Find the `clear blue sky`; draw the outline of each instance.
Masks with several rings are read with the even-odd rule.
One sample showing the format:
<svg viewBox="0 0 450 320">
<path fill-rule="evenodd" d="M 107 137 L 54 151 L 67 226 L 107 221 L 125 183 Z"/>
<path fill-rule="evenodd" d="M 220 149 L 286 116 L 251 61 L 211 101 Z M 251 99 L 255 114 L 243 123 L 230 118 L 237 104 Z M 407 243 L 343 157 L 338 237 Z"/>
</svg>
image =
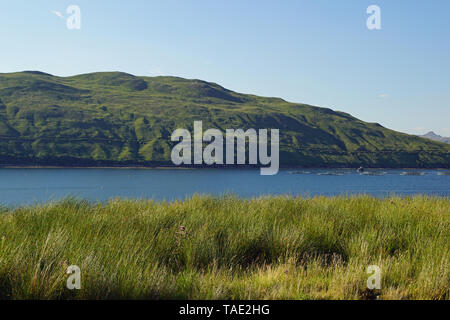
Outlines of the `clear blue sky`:
<svg viewBox="0 0 450 320">
<path fill-rule="evenodd" d="M 364 121 L 380 123 L 389 128 L 410 133 L 424 133 L 431 130 L 450 137 L 450 0 L 417 1 L 397 0 L 350 0 L 346 1 L 322 0 L 265 1 L 261 0 L 157 0 L 108 1 L 104 0 L 19 0 L 9 1 L 1 0 L 0 5 L 0 72 L 39 70 L 62 76 L 99 71 L 123 71 L 138 75 L 173 75 L 216 82 L 228 88 L 239 92 L 281 97 L 292 102 L 302 102 L 348 112 Z M 67 30 L 65 21 L 51 11 L 57 11 L 68 17 L 66 9 L 71 3 L 81 7 L 81 30 Z M 366 28 L 366 9 L 371 3 L 381 7 L 382 30 L 370 31 Z"/>
</svg>

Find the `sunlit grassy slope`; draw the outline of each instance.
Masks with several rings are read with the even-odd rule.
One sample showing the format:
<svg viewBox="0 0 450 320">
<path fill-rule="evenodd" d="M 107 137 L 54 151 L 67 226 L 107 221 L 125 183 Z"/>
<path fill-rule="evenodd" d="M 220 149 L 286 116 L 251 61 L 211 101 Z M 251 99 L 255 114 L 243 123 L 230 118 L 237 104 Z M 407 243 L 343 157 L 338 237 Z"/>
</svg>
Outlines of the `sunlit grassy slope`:
<svg viewBox="0 0 450 320">
<path fill-rule="evenodd" d="M 290 103 L 278 98 L 266 98 L 232 92 L 216 84 L 198 80 L 190 80 L 174 77 L 140 77 L 118 72 L 85 74 L 71 77 L 58 77 L 39 72 L 0 74 L 0 164 L 42 164 L 59 165 L 134 164 L 147 165 L 170 164 L 170 151 L 173 145 L 170 141 L 171 132 L 178 127 L 192 129 L 194 120 L 203 120 L 203 128 L 234 129 L 242 128 L 269 129 L 280 129 L 281 139 L 281 149 L 280 160 L 282 165 L 319 166 L 439 167 L 448 167 L 450 163 L 450 146 L 386 129 L 379 124 L 363 122 L 346 113 L 295 103 Z"/>
<path fill-rule="evenodd" d="M 425 197 L 378 199 L 367 197 L 343 198 L 301 198 L 273 197 L 245 200 L 232 197 L 215 198 L 205 197 L 194 197 L 185 201 L 157 203 L 148 201 L 133 201 L 113 200 L 103 205 L 69 200 L 38 207 L 27 207 L 4 211 L 0 216 L 0 298 L 7 299 L 132 299 L 136 298 L 165 299 L 368 299 L 378 296 L 382 299 L 449 299 L 450 262 L 450 199 Z M 70 291 L 66 287 L 67 278 L 66 269 L 70 264 L 81 267 L 81 290 Z M 368 291 L 366 270 L 369 265 L 378 265 L 381 269 L 381 290 Z"/>
</svg>

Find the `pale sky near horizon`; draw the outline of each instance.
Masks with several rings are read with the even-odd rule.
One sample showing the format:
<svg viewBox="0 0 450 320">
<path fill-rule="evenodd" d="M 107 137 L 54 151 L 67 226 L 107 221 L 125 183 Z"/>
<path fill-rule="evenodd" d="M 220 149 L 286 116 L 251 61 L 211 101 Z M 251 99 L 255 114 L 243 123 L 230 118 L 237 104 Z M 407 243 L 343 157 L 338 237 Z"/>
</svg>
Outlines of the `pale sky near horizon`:
<svg viewBox="0 0 450 320">
<path fill-rule="evenodd" d="M 0 73 L 28 70 L 38 70 L 61 76 L 100 71 L 121 71 L 144 76 L 171 75 L 212 81 L 237 92 L 280 97 L 288 101 L 306 103 L 347 112 L 365 121 L 379 123 L 388 128 L 414 134 L 422 134 L 432 130 L 441 135 L 450 137 L 450 0 L 417 1 L 357 0 L 348 1 L 316 0 L 269 1 L 265 0 L 157 0 L 108 1 L 104 0 L 18 0 L 10 1 L 0 0 Z M 72 4 L 81 7 L 81 30 L 70 30 L 66 28 L 67 7 Z M 381 8 L 381 30 L 367 30 L 367 7 L 374 4 Z"/>
</svg>

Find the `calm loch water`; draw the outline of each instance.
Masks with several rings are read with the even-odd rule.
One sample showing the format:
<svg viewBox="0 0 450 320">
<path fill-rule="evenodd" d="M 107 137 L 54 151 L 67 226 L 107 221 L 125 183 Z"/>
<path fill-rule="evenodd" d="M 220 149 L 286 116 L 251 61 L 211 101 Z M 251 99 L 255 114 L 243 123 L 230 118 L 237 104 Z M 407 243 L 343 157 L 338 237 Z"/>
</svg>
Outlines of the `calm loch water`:
<svg viewBox="0 0 450 320">
<path fill-rule="evenodd" d="M 0 205 L 13 206 L 46 202 L 70 196 L 96 201 L 104 201 L 113 197 L 164 200 L 183 199 L 196 193 L 218 195 L 232 193 L 242 197 L 285 194 L 309 196 L 322 195 L 330 196 L 335 195 L 367 194 L 382 197 L 394 194 L 402 196 L 420 194 L 450 197 L 450 176 L 448 170 L 373 170 L 360 174 L 353 170 L 314 169 L 300 170 L 282 170 L 276 176 L 260 176 L 259 170 L 209 169 L 188 170 L 168 169 L 11 169 L 0 169 Z"/>
</svg>

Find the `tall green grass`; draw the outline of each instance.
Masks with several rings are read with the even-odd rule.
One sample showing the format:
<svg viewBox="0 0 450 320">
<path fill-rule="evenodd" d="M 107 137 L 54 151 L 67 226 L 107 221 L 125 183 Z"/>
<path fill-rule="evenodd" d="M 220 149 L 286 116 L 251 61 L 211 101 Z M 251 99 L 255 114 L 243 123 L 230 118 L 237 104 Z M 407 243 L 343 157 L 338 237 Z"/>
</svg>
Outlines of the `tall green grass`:
<svg viewBox="0 0 450 320">
<path fill-rule="evenodd" d="M 184 201 L 167 202 L 112 200 L 105 204 L 96 204 L 70 199 L 46 205 L 5 210 L 0 216 L 0 298 L 5 299 L 310 299 L 359 299 L 372 298 L 378 295 L 382 299 L 449 299 L 450 217 L 450 199 L 424 197 L 379 199 L 368 197 L 311 198 L 269 197 L 247 200 L 229 196 L 218 198 L 196 196 Z M 366 268 L 370 265 L 378 265 L 382 271 L 382 285 L 379 291 L 368 290 Z M 66 269 L 70 264 L 81 267 L 81 290 L 68 290 Z"/>
</svg>

